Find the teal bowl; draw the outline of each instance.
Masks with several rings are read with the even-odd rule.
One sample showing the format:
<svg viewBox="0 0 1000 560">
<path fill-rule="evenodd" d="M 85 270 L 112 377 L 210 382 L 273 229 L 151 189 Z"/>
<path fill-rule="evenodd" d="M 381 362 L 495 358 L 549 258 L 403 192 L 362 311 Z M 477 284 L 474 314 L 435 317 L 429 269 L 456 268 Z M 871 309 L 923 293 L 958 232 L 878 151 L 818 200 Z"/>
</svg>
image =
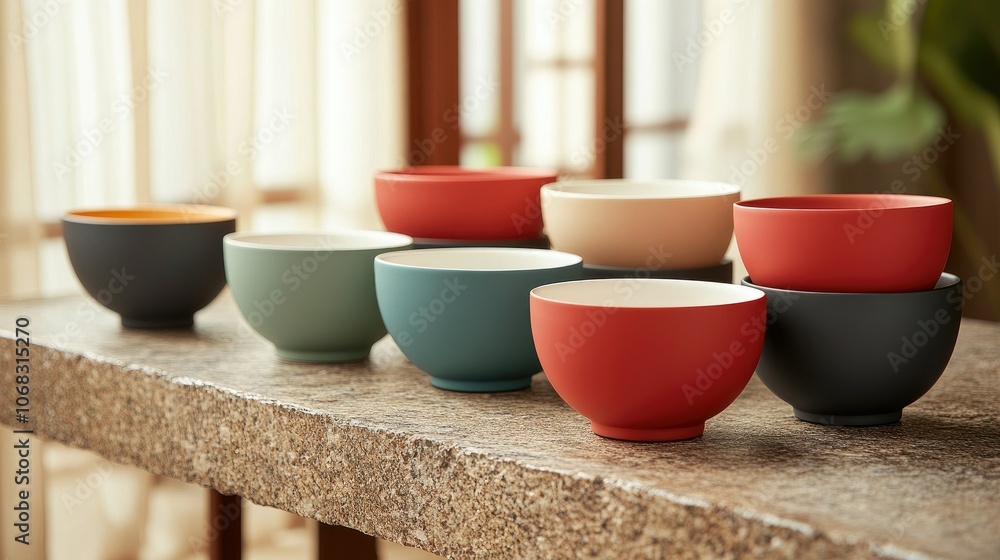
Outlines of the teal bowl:
<svg viewBox="0 0 1000 560">
<path fill-rule="evenodd" d="M 411 362 L 430 375 L 432 385 L 442 389 L 467 392 L 496 392 L 523 389 L 530 386 L 532 376 L 541 370 L 531 334 L 529 311 L 530 290 L 542 285 L 580 279 L 582 275 L 582 258 L 574 254 L 538 249 L 506 248 L 444 248 L 385 253 L 375 258 L 375 281 L 378 306 L 390 335 Z"/>
<path fill-rule="evenodd" d="M 367 357 L 373 344 L 387 333 L 376 303 L 373 264 L 375 257 L 381 253 L 411 247 L 412 238 L 389 232 L 344 230 L 339 232 L 270 234 L 243 232 L 226 235 L 223 244 L 226 277 L 237 305 L 250 326 L 275 346 L 277 355 L 286 360 L 317 362 L 344 362 L 361 360 Z"/>
</svg>

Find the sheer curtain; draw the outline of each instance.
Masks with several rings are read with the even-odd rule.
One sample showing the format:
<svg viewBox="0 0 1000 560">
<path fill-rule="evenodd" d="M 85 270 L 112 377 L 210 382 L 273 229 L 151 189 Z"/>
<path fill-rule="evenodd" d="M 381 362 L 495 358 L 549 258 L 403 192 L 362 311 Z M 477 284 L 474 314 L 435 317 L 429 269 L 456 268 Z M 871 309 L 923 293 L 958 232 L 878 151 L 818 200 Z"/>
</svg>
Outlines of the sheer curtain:
<svg viewBox="0 0 1000 560">
<path fill-rule="evenodd" d="M 404 152 L 403 14 L 399 0 L 354 0 L 350 2 L 315 0 L 4 0 L 0 6 L 0 130 L 0 298 L 58 294 L 77 290 L 56 226 L 59 218 L 69 208 L 179 202 L 217 203 L 238 209 L 240 229 L 283 229 L 332 226 L 380 228 L 369 179 L 375 169 L 398 164 Z M 171 519 L 150 497 L 151 474 L 101 461 L 91 455 L 49 444 L 45 452 L 49 536 L 48 554 L 56 558 L 149 558 L 186 557 L 199 552 L 186 533 L 204 531 L 204 514 Z M 111 482 L 92 489 L 94 496 L 78 507 L 67 507 L 64 498 L 73 494 L 77 480 L 96 472 Z M 155 553 L 140 551 L 147 511 L 167 538 Z M 247 539 L 260 542 L 280 520 L 268 518 Z M 41 519 L 33 519 L 34 534 L 45 534 Z"/>
<path fill-rule="evenodd" d="M 239 209 L 241 229 L 335 225 L 379 228 L 369 183 L 373 170 L 400 162 L 404 140 L 403 19 L 399 2 L 371 0 L 337 3 L 314 0 L 96 0 L 75 3 L 62 0 L 3 2 L 2 23 L 8 45 L 2 51 L 2 183 L 0 187 L 0 297 L 23 296 L 73 287 L 61 246 L 41 224 L 54 222 L 69 208 L 154 202 L 196 202 L 227 205 Z M 272 199 L 302 201 L 291 213 L 271 212 L 260 203 Z"/>
<path fill-rule="evenodd" d="M 683 140 L 681 173 L 682 177 L 730 182 L 742 186 L 742 199 L 823 192 L 828 188 L 829 177 L 820 165 L 804 164 L 798 156 L 794 131 L 823 108 L 826 93 L 835 85 L 824 79 L 831 77 L 826 66 L 835 55 L 821 39 L 828 22 L 828 11 L 835 7 L 789 2 L 737 0 L 703 0 L 702 5 L 702 28 L 682 52 L 698 64 L 698 83 L 689 126 Z M 733 259 L 739 278 L 746 273 L 733 242 L 727 256 Z"/>
</svg>

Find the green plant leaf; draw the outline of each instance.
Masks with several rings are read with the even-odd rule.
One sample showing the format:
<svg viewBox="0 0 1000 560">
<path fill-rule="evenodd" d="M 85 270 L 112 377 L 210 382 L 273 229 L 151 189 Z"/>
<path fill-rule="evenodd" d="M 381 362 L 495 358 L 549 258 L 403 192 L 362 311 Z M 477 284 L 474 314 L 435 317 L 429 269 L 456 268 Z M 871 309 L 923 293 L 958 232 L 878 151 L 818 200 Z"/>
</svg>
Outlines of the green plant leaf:
<svg viewBox="0 0 1000 560">
<path fill-rule="evenodd" d="M 879 161 L 887 161 L 912 154 L 924 148 L 935 138 L 944 122 L 944 113 L 934 100 L 907 87 L 897 86 L 876 94 L 858 91 L 848 91 L 838 94 L 829 104 L 821 118 L 803 127 L 798 143 L 800 154 L 809 159 L 819 159 L 834 153 L 845 162 L 855 162 L 867 156 Z"/>
</svg>

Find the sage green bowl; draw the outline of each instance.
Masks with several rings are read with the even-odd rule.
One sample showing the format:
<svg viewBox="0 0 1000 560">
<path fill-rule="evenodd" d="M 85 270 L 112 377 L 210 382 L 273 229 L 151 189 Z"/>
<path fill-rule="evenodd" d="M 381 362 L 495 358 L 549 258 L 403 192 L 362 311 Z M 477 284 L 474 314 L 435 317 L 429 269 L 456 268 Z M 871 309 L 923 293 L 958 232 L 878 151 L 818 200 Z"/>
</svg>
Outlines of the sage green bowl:
<svg viewBox="0 0 1000 560">
<path fill-rule="evenodd" d="M 376 290 L 380 311 L 391 336 L 410 361 L 431 376 L 432 385 L 442 389 L 467 392 L 493 392 L 529 388 L 533 375 L 541 371 L 531 332 L 529 309 L 530 290 L 541 285 L 580 279 L 582 275 L 582 258 L 574 254 L 538 249 L 510 248 L 441 248 L 387 253 L 375 258 Z"/>
<path fill-rule="evenodd" d="M 277 356 L 288 360 L 316 362 L 342 362 L 362 360 L 368 356 L 372 345 L 387 333 L 379 313 L 375 293 L 373 263 L 376 256 L 384 252 L 410 248 L 413 239 L 404 235 L 379 231 L 343 230 L 344 231 L 270 234 L 243 232 L 226 235 L 223 242 L 225 269 L 231 291 L 242 314 L 253 329 L 275 345 Z"/>
</svg>

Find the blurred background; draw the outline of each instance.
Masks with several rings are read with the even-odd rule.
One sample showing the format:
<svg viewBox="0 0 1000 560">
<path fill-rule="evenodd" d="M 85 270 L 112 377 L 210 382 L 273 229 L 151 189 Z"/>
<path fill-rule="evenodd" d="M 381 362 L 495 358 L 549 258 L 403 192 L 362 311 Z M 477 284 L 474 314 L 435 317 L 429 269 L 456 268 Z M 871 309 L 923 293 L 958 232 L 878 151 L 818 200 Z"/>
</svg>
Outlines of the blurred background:
<svg viewBox="0 0 1000 560">
<path fill-rule="evenodd" d="M 517 165 L 555 167 L 566 176 L 713 179 L 741 184 L 744 198 L 830 192 L 935 194 L 955 199 L 955 236 L 948 269 L 966 279 L 966 316 L 1000 321 L 1000 282 L 993 281 L 1000 244 L 1000 3 L 988 0 L 374 0 L 2 0 L 0 12 L 0 298 L 76 293 L 57 219 L 69 208 L 160 202 L 214 203 L 239 209 L 241 229 L 276 230 L 334 226 L 380 228 L 370 181 L 374 170 L 414 164 Z M 49 554 L 53 558 L 203 558 L 200 534 L 205 491 L 118 466 L 79 508 L 65 505 L 66 489 L 102 464 L 84 453 L 47 445 Z M 309 557 L 308 523 L 273 510 L 253 509 L 250 557 Z"/>
</svg>

